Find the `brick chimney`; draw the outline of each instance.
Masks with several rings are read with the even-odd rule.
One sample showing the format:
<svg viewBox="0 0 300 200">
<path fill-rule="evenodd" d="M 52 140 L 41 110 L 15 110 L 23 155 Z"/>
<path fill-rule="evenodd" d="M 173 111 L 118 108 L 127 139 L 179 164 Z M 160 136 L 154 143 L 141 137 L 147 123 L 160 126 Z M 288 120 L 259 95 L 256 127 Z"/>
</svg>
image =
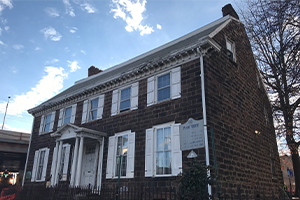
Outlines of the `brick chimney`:
<svg viewBox="0 0 300 200">
<path fill-rule="evenodd" d="M 93 66 L 91 66 L 88 70 L 88 77 L 92 76 L 93 75 L 97 74 L 103 71 L 104 70 L 101 70 Z"/>
<path fill-rule="evenodd" d="M 239 17 L 235 10 L 234 9 L 231 4 L 229 4 L 225 5 L 222 9 L 223 17 L 227 15 L 229 15 L 237 19 L 239 19 Z"/>
</svg>

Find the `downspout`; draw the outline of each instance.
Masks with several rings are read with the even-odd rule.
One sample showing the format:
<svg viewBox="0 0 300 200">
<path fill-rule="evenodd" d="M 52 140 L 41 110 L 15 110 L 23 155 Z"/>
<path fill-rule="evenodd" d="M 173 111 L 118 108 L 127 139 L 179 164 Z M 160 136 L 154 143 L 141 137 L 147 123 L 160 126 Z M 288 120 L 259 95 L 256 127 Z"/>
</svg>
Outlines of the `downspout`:
<svg viewBox="0 0 300 200">
<path fill-rule="evenodd" d="M 28 147 L 26 160 L 25 165 L 24 171 L 23 173 L 22 186 L 23 188 L 25 180 L 26 176 L 27 167 L 29 155 L 30 148 L 31 144 L 33 131 L 34 124 L 34 120 L 33 118 L 32 128 L 30 136 L 29 146 Z"/>
<path fill-rule="evenodd" d="M 198 48 L 197 49 L 198 54 L 199 52 L 200 58 L 200 71 L 201 83 L 202 101 L 203 118 L 204 126 L 204 133 L 205 143 L 206 165 L 208 166 L 210 165 L 209 158 L 209 150 L 208 143 L 207 126 L 207 121 L 206 110 L 205 93 L 204 76 L 204 69 L 203 58 L 204 52 Z M 211 185 L 208 184 L 208 194 L 212 196 Z M 210 170 L 207 170 L 207 174 L 210 178 Z"/>
</svg>

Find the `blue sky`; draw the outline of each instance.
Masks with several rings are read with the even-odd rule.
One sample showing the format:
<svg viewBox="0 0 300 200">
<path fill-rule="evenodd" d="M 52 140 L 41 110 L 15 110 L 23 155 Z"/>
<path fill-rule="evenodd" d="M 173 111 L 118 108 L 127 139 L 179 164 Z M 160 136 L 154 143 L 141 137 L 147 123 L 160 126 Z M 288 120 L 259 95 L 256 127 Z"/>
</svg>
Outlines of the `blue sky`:
<svg viewBox="0 0 300 200">
<path fill-rule="evenodd" d="M 0 0 L 0 72 L 1 76 L 0 83 L 0 121 L 2 126 L 8 95 L 10 97 L 4 129 L 25 132 L 31 132 L 33 117 L 26 111 L 39 104 L 71 86 L 78 80 L 87 77 L 88 68 L 93 65 L 103 70 L 123 62 L 173 40 L 222 17 L 221 7 L 231 2 L 225 0 L 99 0 Z M 236 3 L 232 2 L 233 7 L 238 10 Z"/>
</svg>

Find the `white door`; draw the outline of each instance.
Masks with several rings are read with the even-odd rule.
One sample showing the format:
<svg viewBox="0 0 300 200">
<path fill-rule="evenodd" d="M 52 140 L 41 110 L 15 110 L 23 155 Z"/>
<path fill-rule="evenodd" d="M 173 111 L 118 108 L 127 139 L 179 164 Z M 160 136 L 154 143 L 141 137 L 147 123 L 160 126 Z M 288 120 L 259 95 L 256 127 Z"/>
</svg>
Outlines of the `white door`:
<svg viewBox="0 0 300 200">
<path fill-rule="evenodd" d="M 93 187 L 95 183 L 96 163 L 97 159 L 96 158 L 96 144 L 88 144 L 85 146 L 85 150 L 83 158 L 82 169 L 82 173 L 81 184 L 82 186 L 86 186 L 90 185 Z"/>
</svg>

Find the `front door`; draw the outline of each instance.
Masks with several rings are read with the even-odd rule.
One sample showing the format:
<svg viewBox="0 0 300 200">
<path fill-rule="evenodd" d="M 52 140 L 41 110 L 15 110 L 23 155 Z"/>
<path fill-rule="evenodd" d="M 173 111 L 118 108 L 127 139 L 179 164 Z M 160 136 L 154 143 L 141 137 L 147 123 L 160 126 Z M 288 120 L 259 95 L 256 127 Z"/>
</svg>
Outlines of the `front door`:
<svg viewBox="0 0 300 200">
<path fill-rule="evenodd" d="M 96 167 L 97 158 L 96 153 L 97 152 L 96 148 L 96 144 L 89 144 L 85 145 L 85 150 L 83 158 L 82 169 L 82 173 L 81 184 L 82 186 L 86 186 L 90 185 L 93 187 L 95 183 Z"/>
</svg>

